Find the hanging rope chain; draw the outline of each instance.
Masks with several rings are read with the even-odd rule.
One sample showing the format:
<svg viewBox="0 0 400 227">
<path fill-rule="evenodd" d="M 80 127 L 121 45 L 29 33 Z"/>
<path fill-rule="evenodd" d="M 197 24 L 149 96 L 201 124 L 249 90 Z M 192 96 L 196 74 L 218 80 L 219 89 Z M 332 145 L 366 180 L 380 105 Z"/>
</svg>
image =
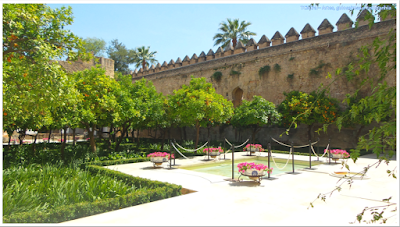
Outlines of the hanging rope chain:
<svg viewBox="0 0 400 227">
<path fill-rule="evenodd" d="M 171 140 L 171 144 L 178 153 L 183 157 L 187 159 L 189 159 L 184 155 L 177 149 L 172 141 Z"/>
<path fill-rule="evenodd" d="M 289 145 L 282 143 L 271 137 L 271 139 L 278 143 L 279 144 L 280 144 L 284 146 L 291 147 L 291 145 Z M 293 148 L 301 148 L 309 146 L 309 144 L 301 146 L 293 146 Z M 318 141 L 311 143 L 311 146 L 316 144 Z"/>
<path fill-rule="evenodd" d="M 325 150 L 324 154 L 320 157 L 322 158 L 327 152 L 329 147 L 329 144 L 328 144 L 326 149 Z M 311 146 L 313 152 L 315 156 L 319 157 L 315 152 L 313 147 Z"/>
<path fill-rule="evenodd" d="M 181 146 L 175 141 L 175 144 L 180 148 L 186 151 L 190 152 L 194 152 L 199 150 L 208 144 L 208 142 L 207 142 L 202 146 L 196 149 L 186 149 Z"/>
<path fill-rule="evenodd" d="M 234 146 L 234 148 L 238 148 L 246 144 L 249 140 L 248 138 L 243 144 L 236 146 Z M 225 141 L 231 146 L 233 145 L 225 138 Z"/>
<path fill-rule="evenodd" d="M 292 148 L 290 148 L 289 156 L 286 163 L 282 168 L 278 167 L 278 166 L 275 161 L 272 155 L 271 156 L 274 163 L 277 168 L 281 170 L 285 168 L 287 165 L 290 158 L 291 152 L 292 152 Z"/>
</svg>

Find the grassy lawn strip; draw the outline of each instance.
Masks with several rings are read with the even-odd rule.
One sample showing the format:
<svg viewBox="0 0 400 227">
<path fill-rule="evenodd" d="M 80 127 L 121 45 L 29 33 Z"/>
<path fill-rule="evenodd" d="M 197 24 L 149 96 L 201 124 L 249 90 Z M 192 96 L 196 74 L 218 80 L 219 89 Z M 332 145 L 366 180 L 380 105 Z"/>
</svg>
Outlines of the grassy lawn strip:
<svg viewBox="0 0 400 227">
<path fill-rule="evenodd" d="M 110 211 L 180 195 L 182 187 L 177 185 L 144 179 L 101 167 L 99 163 L 96 165 L 86 165 L 85 170 L 78 168 L 65 167 L 54 165 L 46 165 L 42 167 L 38 165 L 32 165 L 27 168 L 22 168 L 16 167 L 3 170 L 3 223 L 57 223 Z"/>
</svg>

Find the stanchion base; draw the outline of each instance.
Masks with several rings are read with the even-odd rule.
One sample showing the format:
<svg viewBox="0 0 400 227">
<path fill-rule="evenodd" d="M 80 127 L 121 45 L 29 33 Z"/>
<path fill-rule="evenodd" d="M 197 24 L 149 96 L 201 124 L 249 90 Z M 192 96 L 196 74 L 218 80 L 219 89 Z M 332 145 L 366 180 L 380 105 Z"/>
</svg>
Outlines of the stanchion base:
<svg viewBox="0 0 400 227">
<path fill-rule="evenodd" d="M 295 175 L 300 174 L 302 173 L 296 172 L 286 172 L 286 174 L 292 174 Z"/>
<path fill-rule="evenodd" d="M 241 182 L 237 179 L 228 178 L 223 180 L 226 180 L 224 181 L 235 182 Z"/>
</svg>

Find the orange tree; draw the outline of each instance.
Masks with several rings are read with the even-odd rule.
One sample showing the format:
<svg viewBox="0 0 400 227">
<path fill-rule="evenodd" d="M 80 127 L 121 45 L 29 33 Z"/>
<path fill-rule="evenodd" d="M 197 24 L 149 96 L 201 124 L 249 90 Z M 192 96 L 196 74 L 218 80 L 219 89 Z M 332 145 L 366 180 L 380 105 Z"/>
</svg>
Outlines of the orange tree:
<svg viewBox="0 0 400 227">
<path fill-rule="evenodd" d="M 298 91 L 292 91 L 288 93 L 283 93 L 286 97 L 284 101 L 278 106 L 278 111 L 283 115 L 281 123 L 284 127 L 289 128 L 294 124 L 296 128 L 298 124 L 304 124 L 308 125 L 308 139 L 311 140 L 311 131 L 313 124 L 317 123 L 324 124 L 324 127 L 327 127 L 327 125 L 335 121 L 338 116 L 339 112 L 338 101 L 333 98 L 327 97 L 324 91 L 318 93 L 314 91 L 309 94 Z"/>
<path fill-rule="evenodd" d="M 205 78 L 195 78 L 192 76 L 189 86 L 183 85 L 181 89 L 177 90 L 174 90 L 174 95 L 168 95 L 168 106 L 170 110 L 171 118 L 176 120 L 182 126 L 196 126 L 196 140 L 195 147 L 197 148 L 199 137 L 199 131 L 200 127 L 206 127 L 211 121 L 211 124 L 216 123 L 225 123 L 233 116 L 233 104 L 227 100 L 221 95 L 217 94 L 211 83 L 207 83 Z"/>
<path fill-rule="evenodd" d="M 273 103 L 266 100 L 260 96 L 253 96 L 253 99 L 250 101 L 243 100 L 242 104 L 234 110 L 234 115 L 230 122 L 235 128 L 239 128 L 243 127 L 252 129 L 252 143 L 255 143 L 255 137 L 256 133 L 260 131 L 262 126 L 269 124 L 269 125 L 278 123 L 280 121 L 281 117 L 280 113 L 276 109 Z"/>
<path fill-rule="evenodd" d="M 119 110 L 120 108 L 116 96 L 121 94 L 121 90 L 119 85 L 116 81 L 105 75 L 105 70 L 98 66 L 82 71 L 76 72 L 75 75 L 76 87 L 79 93 L 78 98 L 78 111 L 77 116 L 79 116 L 79 124 L 88 131 L 90 142 L 91 151 L 96 153 L 96 146 L 94 136 L 94 131 L 98 125 L 110 125 L 110 122 L 117 122 L 121 118 Z"/>
</svg>

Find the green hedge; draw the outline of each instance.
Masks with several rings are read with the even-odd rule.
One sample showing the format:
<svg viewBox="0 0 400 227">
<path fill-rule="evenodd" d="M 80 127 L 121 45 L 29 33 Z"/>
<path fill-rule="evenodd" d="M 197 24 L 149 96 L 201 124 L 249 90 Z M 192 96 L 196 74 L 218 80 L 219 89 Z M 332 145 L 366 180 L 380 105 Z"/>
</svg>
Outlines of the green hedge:
<svg viewBox="0 0 400 227">
<path fill-rule="evenodd" d="M 65 206 L 49 210 L 46 212 L 31 211 L 29 212 L 15 213 L 7 216 L 3 216 L 3 223 L 57 223 L 111 211 L 150 202 L 181 195 L 182 186 L 173 184 L 136 177 L 117 171 L 101 167 L 104 165 L 121 164 L 121 162 L 130 163 L 145 161 L 150 160 L 147 158 L 137 158 L 133 159 L 85 163 L 83 167 L 92 174 L 98 174 L 109 175 L 125 182 L 130 185 L 134 185 L 139 189 L 132 193 L 122 196 L 116 198 L 100 200 L 92 202 L 84 202 Z"/>
<path fill-rule="evenodd" d="M 85 166 L 91 165 L 104 166 L 121 164 L 134 163 L 148 161 L 150 161 L 150 158 L 144 157 L 140 157 L 136 158 L 124 159 L 115 160 L 97 161 L 90 162 L 86 162 L 81 164 L 81 168 L 85 168 Z"/>
</svg>

